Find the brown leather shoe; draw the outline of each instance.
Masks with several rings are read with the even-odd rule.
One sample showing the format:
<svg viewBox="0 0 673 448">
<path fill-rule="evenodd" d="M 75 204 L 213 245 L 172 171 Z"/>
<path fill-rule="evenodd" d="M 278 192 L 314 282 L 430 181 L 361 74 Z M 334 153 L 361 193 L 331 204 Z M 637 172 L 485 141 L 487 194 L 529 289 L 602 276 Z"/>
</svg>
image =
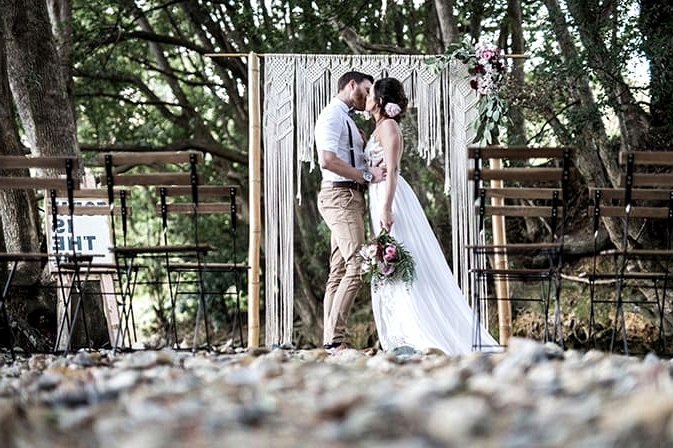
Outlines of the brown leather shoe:
<svg viewBox="0 0 673 448">
<path fill-rule="evenodd" d="M 335 351 L 333 352 L 340 352 L 340 351 L 349 349 L 353 349 L 353 347 L 350 343 L 344 342 L 343 342 L 333 350 Z"/>
</svg>

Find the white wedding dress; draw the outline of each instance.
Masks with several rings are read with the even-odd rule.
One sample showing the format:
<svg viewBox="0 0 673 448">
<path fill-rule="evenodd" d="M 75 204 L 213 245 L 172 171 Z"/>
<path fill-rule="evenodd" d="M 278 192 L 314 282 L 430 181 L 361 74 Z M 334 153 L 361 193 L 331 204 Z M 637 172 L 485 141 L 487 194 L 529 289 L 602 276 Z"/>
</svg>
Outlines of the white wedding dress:
<svg viewBox="0 0 673 448">
<path fill-rule="evenodd" d="M 372 290 L 372 307 L 379 338 L 383 351 L 405 346 L 421 351 L 432 348 L 441 349 L 446 355 L 459 355 L 473 351 L 474 327 L 474 316 L 455 280 L 437 239 L 415 194 L 404 178 L 399 175 L 392 208 L 394 221 L 390 232 L 413 256 L 416 266 L 416 280 L 410 285 L 400 282 L 386 283 Z M 385 193 L 385 182 L 369 185 L 369 209 L 374 233 L 378 234 L 380 230 L 379 217 Z M 372 136 L 365 147 L 366 158 L 372 167 L 384 157 L 384 148 Z M 481 341 L 482 350 L 499 350 L 497 341 L 480 325 Z"/>
</svg>

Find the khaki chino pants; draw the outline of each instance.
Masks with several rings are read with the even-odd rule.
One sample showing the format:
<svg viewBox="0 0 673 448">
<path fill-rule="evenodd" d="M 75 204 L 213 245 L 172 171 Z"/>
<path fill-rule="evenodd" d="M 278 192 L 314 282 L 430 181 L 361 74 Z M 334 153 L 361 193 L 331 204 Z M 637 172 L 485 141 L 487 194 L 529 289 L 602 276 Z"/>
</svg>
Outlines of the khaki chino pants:
<svg viewBox="0 0 673 448">
<path fill-rule="evenodd" d="M 347 321 L 355 299 L 362 285 L 360 263 L 356 257 L 365 240 L 365 226 L 364 222 L 365 206 L 364 193 L 347 188 L 335 187 L 323 187 L 318 196 L 318 205 L 319 211 L 331 232 L 331 245 L 330 268 L 324 300 L 324 343 L 327 344 L 347 341 Z"/>
</svg>

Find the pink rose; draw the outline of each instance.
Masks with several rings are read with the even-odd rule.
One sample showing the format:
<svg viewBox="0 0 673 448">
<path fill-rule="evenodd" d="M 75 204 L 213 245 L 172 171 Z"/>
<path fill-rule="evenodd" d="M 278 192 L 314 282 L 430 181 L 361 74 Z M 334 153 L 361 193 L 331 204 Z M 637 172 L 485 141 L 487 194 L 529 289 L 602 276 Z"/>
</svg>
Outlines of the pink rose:
<svg viewBox="0 0 673 448">
<path fill-rule="evenodd" d="M 387 261 L 393 260 L 395 258 L 397 250 L 396 251 L 396 246 L 391 244 L 391 245 L 386 246 L 383 258 Z"/>
<path fill-rule="evenodd" d="M 488 60 L 495 56 L 496 56 L 496 51 L 495 51 L 491 49 L 486 49 L 482 51 L 479 56 L 480 58 Z"/>
</svg>

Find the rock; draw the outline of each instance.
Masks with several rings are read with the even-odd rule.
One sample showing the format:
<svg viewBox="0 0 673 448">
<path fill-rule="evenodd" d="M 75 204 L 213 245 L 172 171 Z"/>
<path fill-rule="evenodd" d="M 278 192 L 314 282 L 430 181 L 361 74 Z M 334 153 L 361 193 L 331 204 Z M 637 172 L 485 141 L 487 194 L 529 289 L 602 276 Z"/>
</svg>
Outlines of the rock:
<svg viewBox="0 0 673 448">
<path fill-rule="evenodd" d="M 121 353 L 84 351 L 64 357 L 49 355 L 21 356 L 0 366 L 0 437 L 7 448 L 65 446 L 74 447 L 107 446 L 157 448 L 221 446 L 274 447 L 318 446 L 335 447 L 356 446 L 406 448 L 444 446 L 539 446 L 552 447 L 673 446 L 673 363 L 650 354 L 642 358 L 614 355 L 597 351 L 562 351 L 557 345 L 513 338 L 507 352 L 450 356 L 430 350 L 421 353 L 405 346 L 388 352 L 347 349 L 331 354 L 322 349 L 266 348 L 191 353 L 167 350 Z"/>
</svg>

